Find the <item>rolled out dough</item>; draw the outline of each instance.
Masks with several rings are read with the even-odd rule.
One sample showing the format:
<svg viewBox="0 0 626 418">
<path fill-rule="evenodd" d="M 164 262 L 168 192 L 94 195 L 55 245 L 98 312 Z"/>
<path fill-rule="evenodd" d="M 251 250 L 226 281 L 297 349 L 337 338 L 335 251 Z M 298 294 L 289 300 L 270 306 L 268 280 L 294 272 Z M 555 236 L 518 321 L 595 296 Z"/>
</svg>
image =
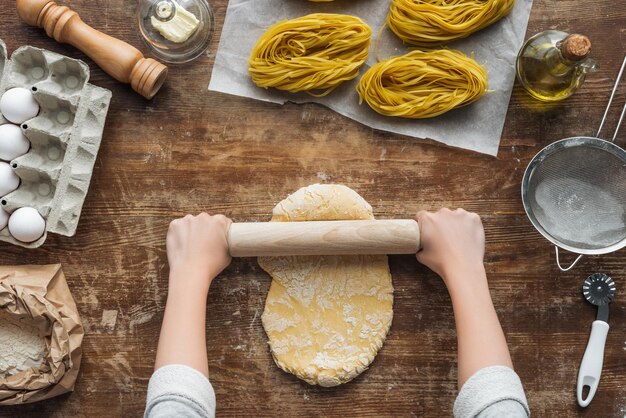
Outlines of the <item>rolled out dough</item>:
<svg viewBox="0 0 626 418">
<path fill-rule="evenodd" d="M 315 256 L 259 257 L 259 265 L 272 276 L 273 280 L 268 294 L 262 319 L 274 360 L 280 368 L 312 384 L 328 387 L 348 382 L 366 370 L 382 346 L 392 321 L 393 313 L 393 288 L 386 255 L 366 256 Z M 277 205 L 273 211 L 272 222 L 326 220 L 357 220 L 374 219 L 371 206 L 353 190 L 343 185 L 325 185 L 315 184 L 298 190 Z"/>
</svg>

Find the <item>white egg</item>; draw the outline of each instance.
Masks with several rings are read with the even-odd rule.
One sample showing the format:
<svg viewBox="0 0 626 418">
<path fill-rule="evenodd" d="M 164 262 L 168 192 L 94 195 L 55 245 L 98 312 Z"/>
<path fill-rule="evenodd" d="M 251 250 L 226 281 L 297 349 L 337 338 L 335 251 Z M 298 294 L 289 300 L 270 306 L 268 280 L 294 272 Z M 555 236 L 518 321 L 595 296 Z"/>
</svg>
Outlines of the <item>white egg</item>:
<svg viewBox="0 0 626 418">
<path fill-rule="evenodd" d="M 6 91 L 0 99 L 0 112 L 9 121 L 16 124 L 21 124 L 26 121 L 35 117 L 39 112 L 39 106 L 31 91 L 27 89 L 18 87 Z"/>
<path fill-rule="evenodd" d="M 0 206 L 0 230 L 5 228 L 7 226 L 9 218 L 10 215 L 2 208 Z"/>
<path fill-rule="evenodd" d="M 45 222 L 44 220 L 37 210 L 31 207 L 23 207 L 14 211 L 10 216 L 8 224 L 10 234 L 17 240 L 27 243 L 33 242 L 39 239 L 43 234 L 45 230 Z"/>
<path fill-rule="evenodd" d="M 10 161 L 27 153 L 30 148 L 30 142 L 24 134 L 19 126 L 10 124 L 6 124 L 4 125 L 0 125 L 0 159 L 7 161 Z"/>
<path fill-rule="evenodd" d="M 18 188 L 20 181 L 20 179 L 15 173 L 9 164 L 5 162 L 0 162 L 0 196 L 4 196 Z"/>
</svg>

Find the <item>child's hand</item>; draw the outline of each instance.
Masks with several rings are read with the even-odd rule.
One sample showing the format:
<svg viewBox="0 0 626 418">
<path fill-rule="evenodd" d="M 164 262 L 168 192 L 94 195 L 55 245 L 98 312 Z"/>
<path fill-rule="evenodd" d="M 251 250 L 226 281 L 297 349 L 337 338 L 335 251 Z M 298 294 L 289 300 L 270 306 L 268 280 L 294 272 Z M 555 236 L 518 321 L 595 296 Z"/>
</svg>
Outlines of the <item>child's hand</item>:
<svg viewBox="0 0 626 418">
<path fill-rule="evenodd" d="M 171 221 L 167 235 L 167 252 L 170 269 L 170 287 L 182 282 L 184 287 L 193 287 L 193 290 L 207 292 L 211 282 L 220 272 L 230 264 L 231 258 L 228 252 L 227 236 L 231 220 L 222 215 L 211 216 L 205 213 L 196 216 L 188 215 L 182 218 Z"/>
<path fill-rule="evenodd" d="M 483 261 L 484 255 L 485 238 L 482 223 L 479 216 L 474 213 L 470 213 L 462 209 L 458 209 L 454 211 L 444 208 L 435 213 L 423 211 L 419 212 L 416 216 L 420 229 L 422 250 L 417 253 L 417 260 L 428 267 L 442 277 L 446 283 L 453 277 L 468 277 L 477 272 L 484 271 Z"/>
</svg>

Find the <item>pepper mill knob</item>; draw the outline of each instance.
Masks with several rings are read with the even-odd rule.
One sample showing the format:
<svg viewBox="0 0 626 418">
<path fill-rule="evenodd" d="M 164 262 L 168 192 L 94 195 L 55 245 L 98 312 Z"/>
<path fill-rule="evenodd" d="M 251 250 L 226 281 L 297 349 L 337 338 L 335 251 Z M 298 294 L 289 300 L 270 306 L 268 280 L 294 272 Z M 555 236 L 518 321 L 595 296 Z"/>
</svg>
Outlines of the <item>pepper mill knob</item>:
<svg viewBox="0 0 626 418">
<path fill-rule="evenodd" d="M 17 0 L 17 9 L 19 17 L 27 24 L 33 26 L 40 26 L 39 17 L 42 13 L 43 9 L 52 5 L 49 0 Z"/>
<path fill-rule="evenodd" d="M 65 6 L 58 6 L 53 0 L 16 0 L 18 16 L 26 23 L 30 25 L 43 28 L 50 37 L 61 43 L 67 43 L 77 48 L 87 55 L 102 69 L 118 81 L 129 84 L 138 93 L 148 99 L 153 98 L 162 86 L 166 78 L 168 70 L 166 66 L 150 58 L 145 58 L 140 51 L 127 43 L 96 30 L 84 23 L 76 12 Z"/>
</svg>

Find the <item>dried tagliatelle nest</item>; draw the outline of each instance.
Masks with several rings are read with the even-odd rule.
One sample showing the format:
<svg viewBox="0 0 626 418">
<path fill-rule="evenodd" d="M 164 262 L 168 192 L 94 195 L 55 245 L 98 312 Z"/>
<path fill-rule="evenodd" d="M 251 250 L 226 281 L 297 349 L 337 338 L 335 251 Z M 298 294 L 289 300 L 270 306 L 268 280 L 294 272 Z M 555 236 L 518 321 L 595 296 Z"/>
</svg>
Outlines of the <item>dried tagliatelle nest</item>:
<svg viewBox="0 0 626 418">
<path fill-rule="evenodd" d="M 373 110 L 382 115 L 409 118 L 428 118 L 438 116 L 451 110 L 472 103 L 484 95 L 488 86 L 487 71 L 473 59 L 456 50 L 442 49 L 443 50 L 424 51 L 414 50 L 405 55 L 382 61 L 371 67 L 358 82 L 357 89 L 361 104 L 364 100 Z"/>
<path fill-rule="evenodd" d="M 325 96 L 346 80 L 355 79 L 359 74 L 359 69 L 368 57 L 372 32 L 370 27 L 357 17 L 339 14 L 326 14 L 318 13 L 279 22 L 270 27 L 260 38 L 251 53 L 249 61 L 249 73 L 255 85 L 265 88 L 274 88 L 291 92 L 305 91 L 315 96 Z"/>
<path fill-rule="evenodd" d="M 513 8 L 515 0 L 393 0 L 387 18 L 387 24 L 394 33 L 405 42 L 420 46 L 432 46 L 445 44 L 451 41 L 465 37 L 496 22 L 508 14 Z"/>
<path fill-rule="evenodd" d="M 77 377 L 81 360 L 81 348 L 84 332 L 77 309 L 70 292 L 60 265 L 49 265 L 45 266 L 0 266 L 0 405 L 11 405 L 29 403 L 46 399 L 72 391 Z"/>
</svg>

